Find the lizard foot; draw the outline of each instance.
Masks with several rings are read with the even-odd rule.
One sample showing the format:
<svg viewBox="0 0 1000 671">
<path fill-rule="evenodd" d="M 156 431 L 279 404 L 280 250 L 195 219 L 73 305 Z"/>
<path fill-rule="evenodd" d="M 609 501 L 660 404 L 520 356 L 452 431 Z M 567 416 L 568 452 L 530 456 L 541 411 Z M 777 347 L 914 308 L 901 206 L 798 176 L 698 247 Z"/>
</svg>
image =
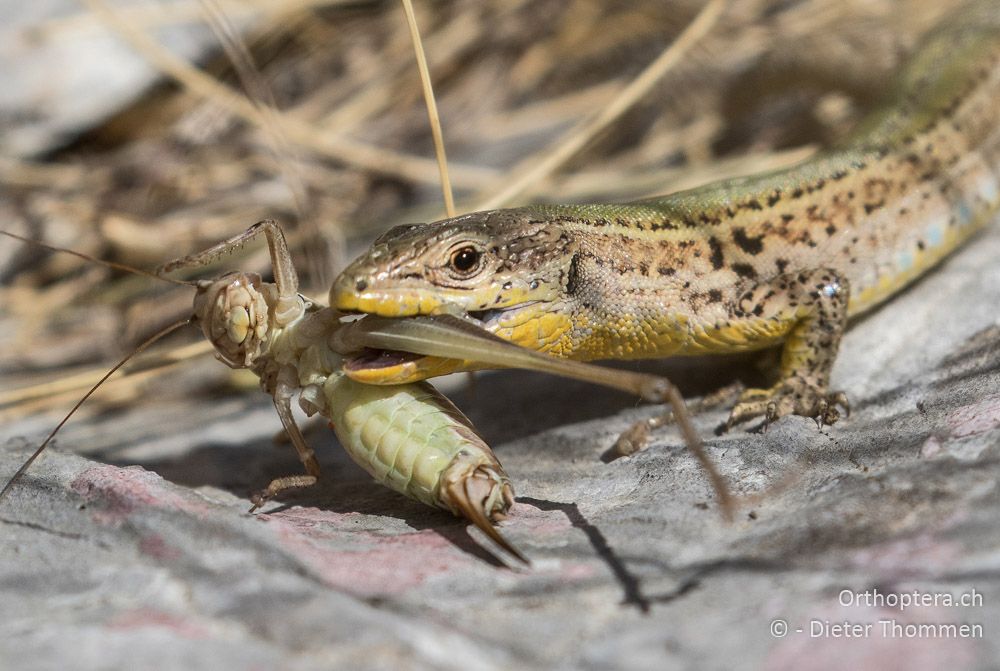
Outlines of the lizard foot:
<svg viewBox="0 0 1000 671">
<path fill-rule="evenodd" d="M 781 382 L 769 389 L 748 389 L 743 393 L 731 412 L 725 427 L 727 431 L 737 424 L 759 417 L 764 417 L 766 430 L 769 424 L 783 416 L 792 414 L 814 418 L 819 426 L 834 424 L 840 417 L 838 406 L 843 408 L 846 416 L 850 415 L 850 406 L 846 394 L 841 391 L 831 393 L 812 381 L 796 376 Z"/>
<path fill-rule="evenodd" d="M 659 415 L 637 422 L 624 431 L 618 438 L 613 446 L 600 457 L 604 463 L 609 463 L 619 458 L 632 455 L 646 448 L 653 430 L 675 422 L 673 409 L 668 407 Z M 688 404 L 689 413 L 698 413 L 733 403 L 744 389 L 743 383 L 737 381 L 718 389 L 707 395 Z"/>
</svg>

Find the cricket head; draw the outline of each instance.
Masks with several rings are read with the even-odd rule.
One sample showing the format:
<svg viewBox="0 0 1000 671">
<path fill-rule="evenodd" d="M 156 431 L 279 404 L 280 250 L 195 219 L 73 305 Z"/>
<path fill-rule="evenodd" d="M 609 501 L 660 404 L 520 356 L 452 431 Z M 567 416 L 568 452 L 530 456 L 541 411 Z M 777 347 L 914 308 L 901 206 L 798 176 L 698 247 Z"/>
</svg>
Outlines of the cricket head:
<svg viewBox="0 0 1000 671">
<path fill-rule="evenodd" d="M 263 351 L 270 327 L 268 302 L 264 294 L 270 285 L 263 283 L 260 276 L 254 273 L 230 273 L 217 280 L 199 282 L 194 301 L 195 321 L 200 324 L 204 334 L 216 349 L 217 357 L 232 368 L 250 368 Z"/>
<path fill-rule="evenodd" d="M 560 298 L 569 276 L 571 238 L 559 224 L 545 221 L 525 210 L 499 210 L 470 214 L 430 224 L 397 226 L 376 240 L 370 249 L 349 265 L 334 283 L 330 293 L 330 306 L 342 311 L 368 313 L 386 317 L 450 314 L 472 317 L 486 323 L 504 313 L 532 304 L 551 302 Z"/>
</svg>

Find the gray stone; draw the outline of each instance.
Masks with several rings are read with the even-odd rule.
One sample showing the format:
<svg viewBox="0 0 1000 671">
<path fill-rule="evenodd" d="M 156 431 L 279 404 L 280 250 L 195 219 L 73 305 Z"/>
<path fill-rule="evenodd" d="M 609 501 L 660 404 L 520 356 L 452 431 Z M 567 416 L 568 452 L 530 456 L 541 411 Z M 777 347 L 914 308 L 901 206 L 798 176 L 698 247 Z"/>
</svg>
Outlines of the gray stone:
<svg viewBox="0 0 1000 671">
<path fill-rule="evenodd" d="M 473 393 L 453 394 L 487 436 L 516 484 L 519 498 L 503 531 L 534 562 L 530 569 L 506 566 L 477 530 L 374 485 L 322 432 L 309 437 L 321 449 L 327 480 L 319 488 L 247 516 L 246 492 L 298 468 L 290 448 L 270 444 L 277 424 L 263 395 L 185 405 L 176 401 L 74 425 L 0 505 L 0 604 L 0 666 L 7 668 L 453 668 L 664 669 L 993 668 L 1000 657 L 1000 321 L 1000 229 L 994 227 L 916 286 L 855 325 L 845 341 L 833 378 L 852 397 L 852 417 L 822 430 L 805 418 L 783 418 L 765 433 L 742 430 L 714 437 L 727 409 L 706 410 L 695 418 L 713 457 L 738 495 L 748 498 L 732 525 L 722 522 L 707 482 L 673 430 L 662 430 L 645 452 L 607 464 L 599 457 L 625 426 L 656 411 L 623 395 L 525 372 L 483 375 Z M 696 392 L 730 380 L 742 361 L 657 364 Z M 44 430 L 35 418 L 4 428 L 8 439 L 0 454 L 0 479 L 11 474 Z M 880 620 L 926 625 L 979 624 L 982 636 L 931 638 L 927 627 L 916 637 L 882 635 Z M 972 594 L 981 600 L 972 606 L 914 605 L 900 610 L 877 600 L 902 594 Z M 863 637 L 833 636 L 844 622 L 871 627 Z"/>
<path fill-rule="evenodd" d="M 0 0 L 0 70 L 3 74 L 3 85 L 0 89 L 0 119 L 3 123 L 0 145 L 2 155 L 27 156 L 38 155 L 67 143 L 77 134 L 92 128 L 141 96 L 161 78 L 160 73 L 132 46 L 98 17 L 73 0 Z M 144 10 L 143 16 L 156 18 L 155 5 L 127 0 L 107 3 L 129 24 L 147 34 L 179 57 L 191 61 L 202 57 L 219 43 L 209 29 L 198 16 L 175 22 L 168 11 L 162 9 L 158 20 L 143 22 L 129 11 Z M 246 24 L 245 16 L 239 16 L 238 25 Z"/>
</svg>

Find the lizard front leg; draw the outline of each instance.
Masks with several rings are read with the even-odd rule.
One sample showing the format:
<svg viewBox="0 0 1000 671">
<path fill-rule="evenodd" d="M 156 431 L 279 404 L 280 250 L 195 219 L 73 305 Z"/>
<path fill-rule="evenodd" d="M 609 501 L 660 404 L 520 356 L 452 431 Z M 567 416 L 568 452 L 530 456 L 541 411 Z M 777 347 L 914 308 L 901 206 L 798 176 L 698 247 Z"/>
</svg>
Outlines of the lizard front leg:
<svg viewBox="0 0 1000 671">
<path fill-rule="evenodd" d="M 737 321 L 748 320 L 749 328 L 762 321 L 770 322 L 771 332 L 776 322 L 784 338 L 779 382 L 768 389 L 747 389 L 734 407 L 726 424 L 727 430 L 736 424 L 761 416 L 769 423 L 784 415 L 795 414 L 815 418 L 819 424 L 833 424 L 839 417 L 838 404 L 849 413 L 847 398 L 843 392 L 828 392 L 830 374 L 846 324 L 850 288 L 847 280 L 834 269 L 822 268 L 816 270 L 787 273 L 752 287 L 740 297 L 733 308 L 733 318 Z"/>
</svg>

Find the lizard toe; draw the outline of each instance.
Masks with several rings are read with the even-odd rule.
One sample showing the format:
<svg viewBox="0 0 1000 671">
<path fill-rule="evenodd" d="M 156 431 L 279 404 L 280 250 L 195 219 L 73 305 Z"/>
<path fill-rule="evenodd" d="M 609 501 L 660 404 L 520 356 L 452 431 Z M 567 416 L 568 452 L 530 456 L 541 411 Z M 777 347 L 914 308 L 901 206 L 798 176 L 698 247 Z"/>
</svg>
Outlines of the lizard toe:
<svg viewBox="0 0 1000 671">
<path fill-rule="evenodd" d="M 749 389 L 743 393 L 731 412 L 726 425 L 726 431 L 738 424 L 760 417 L 764 417 L 764 431 L 772 423 L 787 415 L 796 415 L 814 418 L 819 427 L 836 423 L 841 415 L 838 406 L 844 408 L 845 414 L 849 414 L 849 405 L 846 395 L 841 391 L 829 393 L 818 384 L 800 377 L 793 377 L 780 383 L 769 389 Z"/>
</svg>

